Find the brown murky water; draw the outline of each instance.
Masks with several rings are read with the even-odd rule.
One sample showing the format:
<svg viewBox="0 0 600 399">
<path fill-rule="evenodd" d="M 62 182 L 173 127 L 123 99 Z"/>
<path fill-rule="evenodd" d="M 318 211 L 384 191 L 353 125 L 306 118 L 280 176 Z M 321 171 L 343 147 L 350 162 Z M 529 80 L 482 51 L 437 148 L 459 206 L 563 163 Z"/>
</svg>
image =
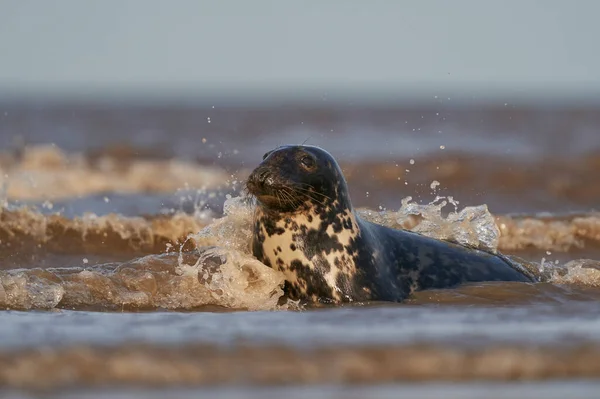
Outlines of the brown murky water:
<svg viewBox="0 0 600 399">
<path fill-rule="evenodd" d="M 150 397 L 152 389 L 172 397 L 193 395 L 184 387 L 202 388 L 205 394 L 218 397 L 267 396 L 283 392 L 290 397 L 313 397 L 317 391 L 333 397 L 349 397 L 348 383 L 370 397 L 390 397 L 402 392 L 411 397 L 515 397 L 528 392 L 529 397 L 564 397 L 564 391 L 592 398 L 600 372 L 600 262 L 600 183 L 600 109 L 580 107 L 517 108 L 507 105 L 485 108 L 439 104 L 418 108 L 299 107 L 239 108 L 218 105 L 153 107 L 46 104 L 2 104 L 0 110 L 0 290 L 0 387 L 6 395 L 22 392 L 91 397 L 109 392 L 126 397 Z M 490 244 L 507 255 L 516 256 L 546 281 L 538 284 L 490 283 L 419 293 L 403 304 L 361 304 L 333 308 L 305 309 L 293 303 L 278 304 L 283 276 L 249 256 L 249 222 L 252 210 L 237 198 L 243 179 L 265 151 L 284 143 L 300 143 L 306 140 L 330 150 L 344 168 L 354 203 L 365 217 L 392 227 L 413 229 L 440 238 L 450 237 Z M 216 246 L 209 252 L 179 254 L 200 245 Z"/>
</svg>

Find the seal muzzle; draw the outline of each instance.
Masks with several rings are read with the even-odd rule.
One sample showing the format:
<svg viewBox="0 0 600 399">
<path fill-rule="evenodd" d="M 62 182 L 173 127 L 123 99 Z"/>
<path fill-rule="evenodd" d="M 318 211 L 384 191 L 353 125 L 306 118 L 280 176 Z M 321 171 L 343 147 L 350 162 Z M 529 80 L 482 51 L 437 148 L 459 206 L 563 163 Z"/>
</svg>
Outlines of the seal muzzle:
<svg viewBox="0 0 600 399">
<path fill-rule="evenodd" d="M 271 172 L 268 167 L 260 166 L 254 170 L 249 177 L 247 183 L 247 187 L 250 193 L 258 197 L 265 194 L 270 195 L 272 191 L 275 181 Z"/>
</svg>

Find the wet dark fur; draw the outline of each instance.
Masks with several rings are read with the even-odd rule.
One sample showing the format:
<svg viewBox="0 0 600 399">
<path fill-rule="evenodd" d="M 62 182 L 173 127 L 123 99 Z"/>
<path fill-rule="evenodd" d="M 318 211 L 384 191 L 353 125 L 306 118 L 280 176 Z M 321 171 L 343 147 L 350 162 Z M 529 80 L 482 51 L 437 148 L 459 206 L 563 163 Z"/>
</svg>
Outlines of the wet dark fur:
<svg viewBox="0 0 600 399">
<path fill-rule="evenodd" d="M 258 199 L 252 248 L 255 257 L 270 266 L 278 269 L 290 276 L 285 288 L 288 296 L 294 299 L 331 302 L 376 300 L 400 302 L 416 290 L 451 287 L 467 282 L 498 281 L 512 281 L 531 282 L 533 278 L 523 273 L 500 256 L 406 231 L 393 229 L 361 220 L 353 211 L 345 180 L 337 163 L 329 153 L 314 146 L 285 146 L 265 154 L 263 162 L 252 172 L 247 184 L 248 191 Z M 293 238 L 269 250 L 274 254 L 265 253 L 266 239 L 274 239 L 290 232 Z M 289 261 L 282 261 L 284 252 Z"/>
</svg>

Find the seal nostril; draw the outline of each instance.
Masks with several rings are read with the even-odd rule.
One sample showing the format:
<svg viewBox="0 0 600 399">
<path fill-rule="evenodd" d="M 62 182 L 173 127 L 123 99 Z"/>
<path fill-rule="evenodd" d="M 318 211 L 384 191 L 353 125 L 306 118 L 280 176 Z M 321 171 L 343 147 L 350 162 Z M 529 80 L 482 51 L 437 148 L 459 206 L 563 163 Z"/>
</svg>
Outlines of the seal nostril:
<svg viewBox="0 0 600 399">
<path fill-rule="evenodd" d="M 259 174 L 258 179 L 260 183 L 264 184 L 268 181 L 266 180 L 272 180 L 271 176 L 269 172 L 270 171 L 264 170 L 266 171 L 263 171 Z"/>
</svg>

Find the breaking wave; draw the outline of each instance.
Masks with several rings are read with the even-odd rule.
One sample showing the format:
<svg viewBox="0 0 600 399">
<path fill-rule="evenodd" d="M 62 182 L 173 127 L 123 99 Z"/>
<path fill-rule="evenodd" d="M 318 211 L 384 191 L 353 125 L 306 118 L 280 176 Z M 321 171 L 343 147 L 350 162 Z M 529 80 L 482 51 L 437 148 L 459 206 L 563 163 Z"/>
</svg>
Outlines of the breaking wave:
<svg viewBox="0 0 600 399">
<path fill-rule="evenodd" d="M 0 214 L 0 239 L 3 245 L 1 252 L 5 259 L 21 251 L 67 252 L 73 254 L 121 252 L 131 260 L 89 264 L 79 254 L 80 264 L 75 267 L 40 267 L 0 270 L 0 307 L 12 309 L 49 309 L 53 308 L 109 310 L 172 309 L 188 310 L 211 306 L 232 309 L 262 310 L 296 308 L 294 303 L 281 302 L 283 275 L 259 262 L 251 255 L 250 246 L 253 207 L 244 197 L 229 197 L 224 203 L 224 214 L 221 218 L 209 219 L 182 213 L 145 218 L 120 216 L 113 214 L 103 216 L 89 215 L 68 219 L 58 215 L 45 215 L 32 208 L 3 208 Z M 594 214 L 567 220 L 515 219 L 505 216 L 494 218 L 485 206 L 469 207 L 442 215 L 442 208 L 452 202 L 439 198 L 427 205 L 417 205 L 407 198 L 397 212 L 360 209 L 362 217 L 395 228 L 407 228 L 436 238 L 452 240 L 494 251 L 514 248 L 515 243 L 559 251 L 589 242 L 596 244 L 600 241 L 600 218 Z M 512 258 L 550 282 L 591 286 L 600 286 L 599 262 L 585 259 L 573 260 L 563 264 L 526 261 Z"/>
</svg>

